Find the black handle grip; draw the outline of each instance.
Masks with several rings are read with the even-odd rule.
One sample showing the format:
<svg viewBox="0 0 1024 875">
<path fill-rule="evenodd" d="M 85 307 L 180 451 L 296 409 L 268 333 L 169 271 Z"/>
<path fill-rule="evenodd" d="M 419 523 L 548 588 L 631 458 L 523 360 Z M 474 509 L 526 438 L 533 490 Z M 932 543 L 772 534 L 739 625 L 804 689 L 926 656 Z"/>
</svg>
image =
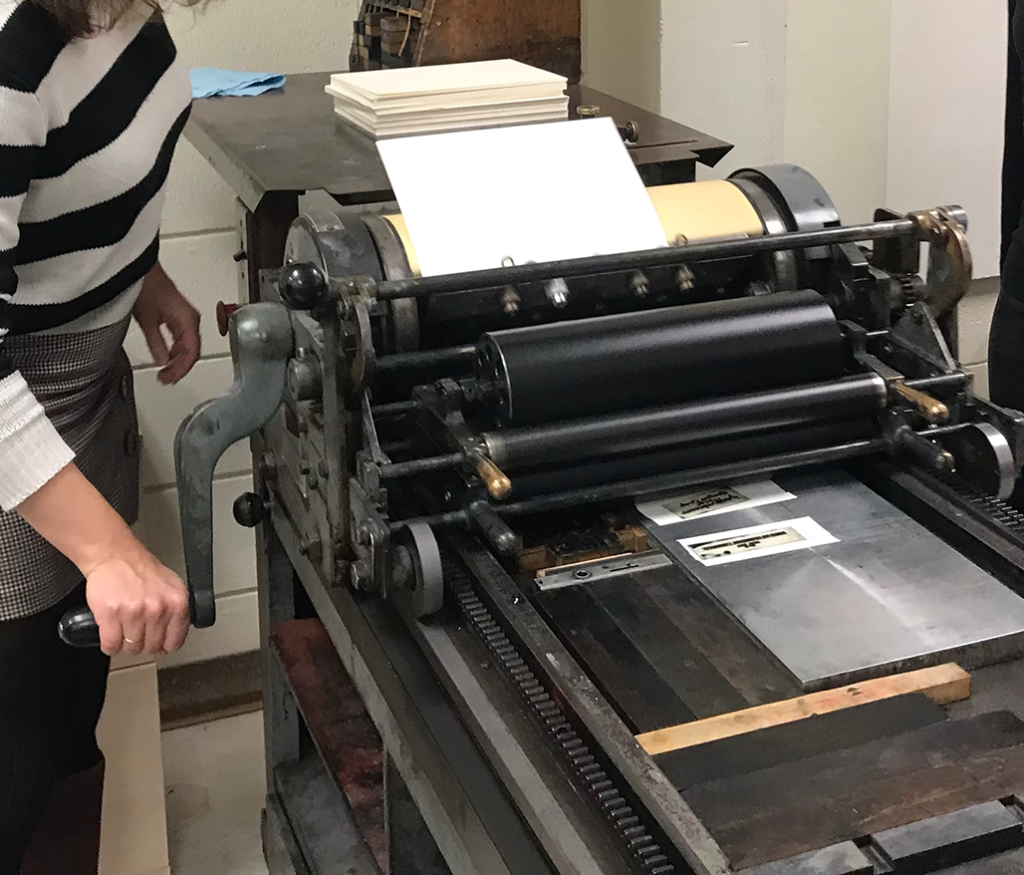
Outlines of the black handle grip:
<svg viewBox="0 0 1024 875">
<path fill-rule="evenodd" d="M 91 611 L 84 607 L 68 611 L 59 622 L 58 631 L 61 638 L 68 645 L 78 648 L 91 648 L 100 646 L 99 627 Z"/>
<path fill-rule="evenodd" d="M 290 309 L 304 311 L 316 310 L 324 306 L 330 298 L 330 288 L 326 277 L 321 269 L 312 263 L 295 263 L 285 267 L 278 281 L 278 290 L 283 301 Z"/>
</svg>

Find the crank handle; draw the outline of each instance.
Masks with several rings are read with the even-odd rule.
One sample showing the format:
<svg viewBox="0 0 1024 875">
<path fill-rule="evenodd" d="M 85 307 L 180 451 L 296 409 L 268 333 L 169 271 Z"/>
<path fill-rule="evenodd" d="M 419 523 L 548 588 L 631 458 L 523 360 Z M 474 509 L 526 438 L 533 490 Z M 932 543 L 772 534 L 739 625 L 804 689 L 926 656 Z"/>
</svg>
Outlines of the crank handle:
<svg viewBox="0 0 1024 875">
<path fill-rule="evenodd" d="M 185 561 L 185 581 L 188 587 L 191 620 L 196 629 L 213 626 L 216 618 L 213 575 L 213 519 L 212 490 L 215 467 L 225 451 L 238 440 L 249 437 L 265 425 L 277 411 L 284 397 L 288 361 L 294 353 L 295 335 L 291 314 L 285 306 L 275 303 L 258 303 L 242 307 L 230 316 L 229 327 L 235 380 L 227 395 L 204 403 L 180 425 L 175 440 L 174 453 Z"/>
<path fill-rule="evenodd" d="M 202 404 L 181 424 L 175 437 L 174 454 L 185 561 L 185 582 L 188 590 L 190 623 L 198 629 L 213 626 L 216 617 L 213 575 L 213 520 L 212 489 L 215 466 L 223 454 L 234 442 L 250 436 L 268 422 L 283 401 L 288 361 L 294 353 L 294 330 L 289 309 L 277 303 L 259 303 L 240 308 L 229 317 L 229 331 L 236 378 L 227 395 Z M 60 639 L 75 647 L 99 647 L 99 628 L 90 610 L 83 608 L 68 612 L 58 624 Z"/>
</svg>

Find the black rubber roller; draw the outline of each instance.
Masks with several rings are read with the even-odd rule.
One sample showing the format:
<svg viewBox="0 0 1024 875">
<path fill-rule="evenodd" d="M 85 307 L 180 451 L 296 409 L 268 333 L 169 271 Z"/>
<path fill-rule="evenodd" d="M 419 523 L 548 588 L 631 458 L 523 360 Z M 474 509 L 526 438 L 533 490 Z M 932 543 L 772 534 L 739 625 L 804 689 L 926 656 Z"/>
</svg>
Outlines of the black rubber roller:
<svg viewBox="0 0 1024 875">
<path fill-rule="evenodd" d="M 506 426 L 544 423 L 834 379 L 842 375 L 844 362 L 843 336 L 838 321 L 824 298 L 815 291 L 799 291 L 502 331 L 485 335 L 477 352 L 481 377 L 493 383 L 498 393 L 496 419 Z"/>
</svg>

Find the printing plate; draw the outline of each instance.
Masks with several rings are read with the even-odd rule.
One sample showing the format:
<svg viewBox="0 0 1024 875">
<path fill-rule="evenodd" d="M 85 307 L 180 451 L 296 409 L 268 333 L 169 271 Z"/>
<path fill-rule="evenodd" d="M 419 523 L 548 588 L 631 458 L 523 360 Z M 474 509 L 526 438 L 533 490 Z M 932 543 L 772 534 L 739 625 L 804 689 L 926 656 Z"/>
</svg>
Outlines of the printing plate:
<svg viewBox="0 0 1024 875">
<path fill-rule="evenodd" d="M 1024 654 L 1024 600 L 947 544 L 845 472 L 832 470 L 775 476 L 774 483 L 796 497 L 777 502 L 664 525 L 649 524 L 652 536 L 792 674 L 806 691 L 813 691 L 951 659 L 970 669 Z M 806 547 L 793 543 L 806 535 L 820 535 L 820 528 L 835 541 L 820 544 L 812 537 Z M 732 537 L 754 528 L 753 538 Z M 808 534 L 808 518 L 816 525 Z"/>
</svg>

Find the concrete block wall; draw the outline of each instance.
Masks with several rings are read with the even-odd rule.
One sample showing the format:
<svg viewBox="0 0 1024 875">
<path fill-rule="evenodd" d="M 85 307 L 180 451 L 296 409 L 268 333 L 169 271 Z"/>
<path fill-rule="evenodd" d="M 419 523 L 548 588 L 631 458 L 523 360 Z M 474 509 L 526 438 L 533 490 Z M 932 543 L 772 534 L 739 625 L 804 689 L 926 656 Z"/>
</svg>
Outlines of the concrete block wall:
<svg viewBox="0 0 1024 875">
<path fill-rule="evenodd" d="M 606 0 L 585 0 L 584 80 L 627 99 L 638 95 L 665 115 L 736 143 L 735 150 L 707 176 L 722 177 L 738 167 L 781 162 L 800 163 L 819 178 L 848 224 L 869 221 L 878 206 L 905 211 L 959 202 L 970 214 L 977 281 L 961 309 L 961 359 L 975 375 L 978 391 L 987 394 L 987 334 L 998 289 L 999 220 L 1007 26 L 1005 0 L 784 0 L 661 0 L 660 21 L 648 2 L 628 27 L 623 5 Z M 930 73 L 938 58 L 956 58 L 959 74 L 951 82 Z M 647 65 L 650 57 L 660 58 L 660 95 L 655 102 Z"/>
<path fill-rule="evenodd" d="M 660 111 L 661 89 L 662 0 L 581 0 L 583 67 L 584 80 L 589 86 L 656 113 Z"/>
<path fill-rule="evenodd" d="M 999 277 L 993 277 L 975 281 L 971 291 L 962 303 L 959 311 L 960 351 L 960 361 L 974 377 L 974 386 L 978 394 L 987 398 L 989 393 L 988 356 L 988 343 L 992 317 L 999 291 Z"/>
<path fill-rule="evenodd" d="M 203 358 L 192 374 L 177 387 L 161 387 L 141 334 L 134 328 L 126 345 L 134 367 L 143 444 L 142 503 L 138 532 L 146 544 L 169 566 L 184 573 L 173 466 L 173 440 L 178 424 L 197 404 L 229 388 L 233 373 L 226 340 L 217 334 L 213 312 L 217 301 L 237 299 L 238 269 L 232 258 L 238 247 L 235 198 L 230 190 L 191 146 L 183 140 L 175 154 L 162 230 L 162 262 L 170 275 L 203 315 Z M 338 72 L 346 69 L 352 29 L 359 0 L 213 0 L 203 13 L 174 8 L 168 19 L 179 51 L 189 67 L 208 66 L 239 70 L 291 73 L 322 71 Z M 218 623 L 214 630 L 193 632 L 185 649 L 163 664 L 193 662 L 258 648 L 257 604 L 255 590 L 255 550 L 252 533 L 234 524 L 230 507 L 236 496 L 252 487 L 247 443 L 229 449 L 218 470 L 214 491 L 215 517 L 215 577 L 218 599 Z"/>
</svg>

